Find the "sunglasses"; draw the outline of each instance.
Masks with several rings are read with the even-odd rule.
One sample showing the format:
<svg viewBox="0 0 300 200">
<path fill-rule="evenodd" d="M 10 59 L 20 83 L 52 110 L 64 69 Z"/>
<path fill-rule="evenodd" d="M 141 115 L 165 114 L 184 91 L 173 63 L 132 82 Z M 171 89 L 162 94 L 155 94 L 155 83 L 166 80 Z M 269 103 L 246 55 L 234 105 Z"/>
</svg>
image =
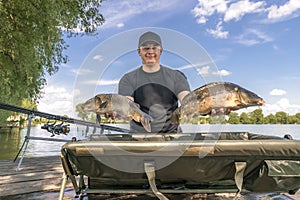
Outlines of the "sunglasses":
<svg viewBox="0 0 300 200">
<path fill-rule="evenodd" d="M 161 49 L 161 47 L 159 46 L 141 46 L 139 49 L 145 52 L 147 52 L 151 49 L 153 51 L 160 51 Z"/>
</svg>

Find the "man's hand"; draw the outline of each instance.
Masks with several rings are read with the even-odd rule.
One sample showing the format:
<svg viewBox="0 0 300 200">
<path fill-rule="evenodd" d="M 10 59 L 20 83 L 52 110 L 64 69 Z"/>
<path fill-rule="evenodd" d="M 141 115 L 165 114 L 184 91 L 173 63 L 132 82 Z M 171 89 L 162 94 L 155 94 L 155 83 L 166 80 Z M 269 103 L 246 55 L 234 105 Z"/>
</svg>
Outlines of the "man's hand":
<svg viewBox="0 0 300 200">
<path fill-rule="evenodd" d="M 130 96 L 126 96 L 128 99 L 134 102 L 134 98 Z"/>
<path fill-rule="evenodd" d="M 220 115 L 229 115 L 231 111 L 229 108 L 213 108 L 211 111 L 211 116 Z"/>
<path fill-rule="evenodd" d="M 128 99 L 135 103 L 138 108 L 140 108 L 140 105 L 139 104 L 134 102 L 134 98 L 130 96 L 126 96 Z"/>
</svg>

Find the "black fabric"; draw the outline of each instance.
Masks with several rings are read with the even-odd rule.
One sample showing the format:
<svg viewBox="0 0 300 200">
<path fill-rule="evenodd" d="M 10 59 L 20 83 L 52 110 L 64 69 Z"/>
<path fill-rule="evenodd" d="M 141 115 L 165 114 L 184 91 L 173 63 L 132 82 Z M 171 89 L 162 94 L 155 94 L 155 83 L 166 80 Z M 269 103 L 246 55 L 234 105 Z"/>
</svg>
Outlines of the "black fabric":
<svg viewBox="0 0 300 200">
<path fill-rule="evenodd" d="M 89 138 L 93 141 L 72 142 L 65 144 L 62 148 L 62 154 L 63 166 L 65 171 L 69 177 L 76 175 L 85 175 L 89 177 L 89 188 L 93 188 L 97 189 L 102 188 L 128 188 L 143 189 L 147 183 L 147 179 L 143 171 L 144 161 L 153 161 L 156 166 L 156 183 L 159 188 L 175 188 L 180 184 L 181 188 L 192 189 L 215 189 L 219 192 L 237 188 L 235 183 L 236 163 L 243 162 L 247 164 L 244 172 L 242 189 L 254 192 L 292 192 L 297 191 L 300 187 L 300 140 L 287 140 L 276 137 L 267 139 L 264 135 L 259 135 L 242 132 L 227 133 L 221 133 L 220 140 L 216 141 L 212 140 L 202 139 L 207 133 L 186 134 L 134 134 L 126 136 L 124 135 L 93 135 L 96 137 Z M 190 138 L 191 143 L 187 142 L 186 138 L 181 138 L 185 135 Z M 204 135 L 201 137 L 196 137 L 196 135 Z"/>
<path fill-rule="evenodd" d="M 154 119 L 151 123 L 151 131 L 157 133 L 178 132 L 178 125 L 171 123 L 170 119 L 172 113 L 178 106 L 178 100 L 177 95 L 181 92 L 186 90 L 190 91 L 189 85 L 185 76 L 183 73 L 177 70 L 173 70 L 166 67 L 161 66 L 160 71 L 152 73 L 147 73 L 143 71 L 141 67 L 135 70 L 124 75 L 120 81 L 119 86 L 119 94 L 127 96 L 132 96 L 136 102 L 140 105 L 141 110 L 150 115 Z M 131 128 L 131 132 L 146 132 L 140 123 L 133 121 L 132 120 L 130 124 Z"/>
</svg>

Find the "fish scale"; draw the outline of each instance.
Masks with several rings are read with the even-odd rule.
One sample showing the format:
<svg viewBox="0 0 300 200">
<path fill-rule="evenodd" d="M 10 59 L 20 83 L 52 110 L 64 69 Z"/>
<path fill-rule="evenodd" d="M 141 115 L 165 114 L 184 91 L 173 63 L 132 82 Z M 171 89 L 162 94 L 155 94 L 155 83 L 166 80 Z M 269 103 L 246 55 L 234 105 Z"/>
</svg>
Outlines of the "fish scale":
<svg viewBox="0 0 300 200">
<path fill-rule="evenodd" d="M 174 111 L 172 118 L 173 122 L 179 123 L 182 118 L 186 117 L 190 119 L 196 116 L 202 115 L 203 116 L 207 115 L 211 115 L 213 110 L 215 111 L 219 111 L 223 110 L 224 111 L 216 114 L 226 114 L 225 110 L 226 111 L 233 111 L 252 106 L 260 106 L 264 104 L 264 100 L 255 93 L 240 86 L 236 84 L 229 82 L 212 82 L 196 89 L 187 95 L 183 100 L 180 107 Z"/>
<path fill-rule="evenodd" d="M 98 94 L 81 105 L 83 111 L 90 112 L 94 112 L 99 115 L 103 114 L 114 117 L 119 117 L 123 119 L 132 119 L 138 122 L 141 122 L 146 131 L 151 132 L 151 124 L 150 126 L 151 121 L 153 121 L 152 117 L 141 110 L 139 108 L 135 103 L 130 100 L 125 96 L 120 95 L 116 94 L 105 94 L 101 93 L 103 94 Z"/>
</svg>

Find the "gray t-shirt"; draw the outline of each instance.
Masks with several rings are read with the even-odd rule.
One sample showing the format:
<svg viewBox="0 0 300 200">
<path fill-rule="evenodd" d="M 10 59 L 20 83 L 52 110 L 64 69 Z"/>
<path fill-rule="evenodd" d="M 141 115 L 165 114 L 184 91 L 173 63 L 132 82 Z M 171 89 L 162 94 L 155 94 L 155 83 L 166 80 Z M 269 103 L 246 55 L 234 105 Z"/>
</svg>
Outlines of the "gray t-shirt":
<svg viewBox="0 0 300 200">
<path fill-rule="evenodd" d="M 121 79 L 119 83 L 119 89 L 118 94 L 126 96 L 131 96 L 134 98 L 135 102 L 139 104 L 141 110 L 148 114 L 154 119 L 151 123 L 151 132 L 155 133 L 178 132 L 178 125 L 171 122 L 170 119 L 173 112 L 178 106 L 178 100 L 177 96 L 180 92 L 185 91 L 191 91 L 186 77 L 182 72 L 165 67 L 161 66 L 160 70 L 156 72 L 152 73 L 148 73 L 143 71 L 141 67 L 134 70 L 124 75 Z M 141 123 L 135 122 L 133 119 L 130 124 L 130 128 L 132 132 L 146 132 Z"/>
</svg>

